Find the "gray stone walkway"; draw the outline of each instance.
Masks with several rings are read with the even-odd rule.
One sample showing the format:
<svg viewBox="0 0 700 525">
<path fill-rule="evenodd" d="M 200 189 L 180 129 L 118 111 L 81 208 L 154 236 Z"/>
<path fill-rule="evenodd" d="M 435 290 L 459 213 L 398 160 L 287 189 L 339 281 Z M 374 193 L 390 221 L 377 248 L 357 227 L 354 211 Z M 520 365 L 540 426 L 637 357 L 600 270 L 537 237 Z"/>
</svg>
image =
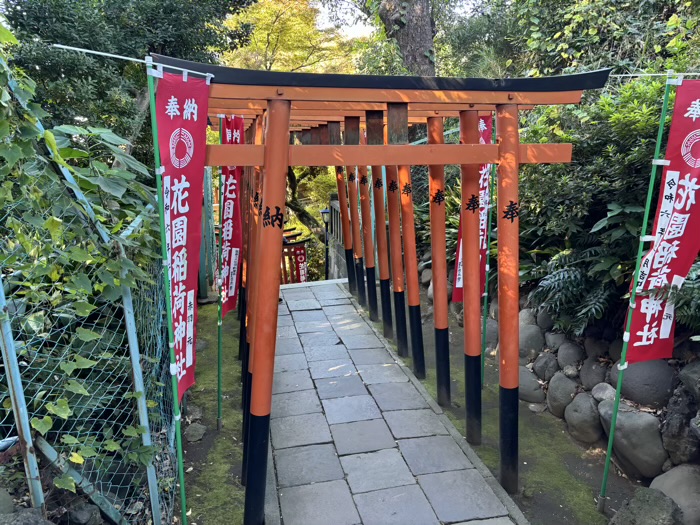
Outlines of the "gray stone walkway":
<svg viewBox="0 0 700 525">
<path fill-rule="evenodd" d="M 283 525 L 431 525 L 439 523 L 481 525 L 527 524 L 521 513 L 406 367 L 398 361 L 359 311 L 342 284 L 314 284 L 283 287 L 279 311 L 277 350 L 271 419 L 271 439 Z"/>
</svg>

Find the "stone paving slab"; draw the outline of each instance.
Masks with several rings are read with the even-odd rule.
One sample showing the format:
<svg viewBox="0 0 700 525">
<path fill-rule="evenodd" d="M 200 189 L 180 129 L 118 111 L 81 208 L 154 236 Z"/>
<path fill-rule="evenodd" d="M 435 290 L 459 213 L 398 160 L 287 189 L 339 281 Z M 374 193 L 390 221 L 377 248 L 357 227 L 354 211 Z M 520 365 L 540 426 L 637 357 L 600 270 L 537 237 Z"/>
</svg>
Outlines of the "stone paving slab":
<svg viewBox="0 0 700 525">
<path fill-rule="evenodd" d="M 280 305 L 271 419 L 271 440 L 281 513 L 284 525 L 514 525 L 529 525 L 521 513 L 426 391 L 361 312 L 342 285 L 296 285 L 282 289 L 285 303 Z"/>
</svg>

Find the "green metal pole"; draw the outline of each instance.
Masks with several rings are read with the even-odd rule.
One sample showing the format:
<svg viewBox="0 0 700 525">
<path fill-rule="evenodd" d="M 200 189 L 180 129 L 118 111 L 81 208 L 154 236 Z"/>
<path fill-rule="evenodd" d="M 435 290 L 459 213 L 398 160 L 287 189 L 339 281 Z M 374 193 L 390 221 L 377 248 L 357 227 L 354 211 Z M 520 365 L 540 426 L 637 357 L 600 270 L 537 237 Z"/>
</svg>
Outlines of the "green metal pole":
<svg viewBox="0 0 700 525">
<path fill-rule="evenodd" d="M 630 295 L 630 303 L 627 315 L 621 355 L 614 407 L 611 422 L 603 478 L 597 507 L 599 512 L 604 512 L 605 508 L 607 485 L 612 455 L 615 432 L 621 394 L 624 372 L 627 367 L 627 354 L 633 311 L 637 294 L 637 287 L 644 246 L 643 238 L 646 236 L 657 171 L 657 165 L 655 162 L 652 166 L 640 239 L 637 256 L 632 288 Z M 654 160 L 659 160 L 671 87 L 675 83 L 674 79 L 668 78 L 666 83 L 660 120 L 655 149 Z M 669 71 L 669 77 L 673 73 Z"/>
<path fill-rule="evenodd" d="M 173 413 L 175 424 L 176 447 L 180 485 L 181 513 L 182 525 L 188 525 L 186 497 L 181 429 L 181 417 L 178 396 L 178 385 L 174 344 L 174 335 L 172 321 L 172 307 L 169 274 L 167 261 L 168 257 L 166 243 L 164 209 L 162 181 L 160 171 L 161 166 L 158 139 L 158 127 L 156 117 L 156 106 L 154 81 L 152 74 L 147 74 L 148 85 L 150 100 L 150 111 L 154 150 L 154 157 L 160 221 L 161 248 L 163 264 L 163 276 L 166 299 L 166 309 L 172 390 L 173 396 Z M 151 57 L 146 57 L 147 73 L 153 70 Z"/>
<path fill-rule="evenodd" d="M 217 274 L 218 302 L 217 347 L 217 429 L 221 430 L 223 425 L 222 422 L 222 363 L 223 359 L 222 352 L 222 319 L 223 297 L 224 292 L 223 288 L 222 267 L 222 245 L 223 223 L 223 202 L 224 194 L 223 190 L 224 184 L 223 172 L 219 167 L 219 222 L 220 230 L 218 242 L 218 270 Z M 224 118 L 219 117 L 219 144 L 222 144 Z"/>
<path fill-rule="evenodd" d="M 491 208 L 493 207 L 494 187 L 494 180 L 496 180 L 496 164 L 492 164 L 490 172 L 489 189 L 489 204 L 487 208 L 487 230 L 486 241 L 487 245 L 485 278 L 484 291 L 482 321 L 482 336 L 481 359 L 481 380 L 482 390 L 484 387 L 484 379 L 485 359 L 487 339 L 486 333 L 488 314 L 489 275 L 490 265 L 490 242 L 492 230 L 492 220 Z M 494 117 L 492 125 L 492 143 L 496 144 L 496 122 Z"/>
</svg>

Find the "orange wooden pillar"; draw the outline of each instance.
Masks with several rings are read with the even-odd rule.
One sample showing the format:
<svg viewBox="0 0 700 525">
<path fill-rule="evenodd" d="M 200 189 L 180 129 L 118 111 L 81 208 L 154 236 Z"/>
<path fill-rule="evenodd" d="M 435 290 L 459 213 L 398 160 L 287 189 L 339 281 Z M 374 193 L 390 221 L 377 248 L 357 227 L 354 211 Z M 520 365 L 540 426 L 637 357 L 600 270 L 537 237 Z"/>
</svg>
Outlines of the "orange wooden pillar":
<svg viewBox="0 0 700 525">
<path fill-rule="evenodd" d="M 429 165 L 429 199 L 432 266 L 433 278 L 435 347 L 437 394 L 438 403 L 442 406 L 449 406 L 451 397 L 450 390 L 450 369 L 448 315 L 447 269 L 446 252 L 446 216 L 444 198 L 445 182 L 444 165 Z M 427 119 L 428 137 L 428 144 L 444 144 L 444 127 L 442 118 L 433 117 Z"/>
<path fill-rule="evenodd" d="M 391 276 L 393 288 L 396 338 L 399 356 L 408 357 L 408 343 L 404 284 L 403 251 L 401 234 L 399 194 L 400 193 L 397 168 L 393 165 L 386 165 L 387 203 L 389 222 L 389 234 L 391 269 Z M 396 118 L 395 113 L 387 112 L 386 143 L 392 143 L 392 137 L 397 131 L 401 124 L 400 122 L 394 122 Z"/>
<path fill-rule="evenodd" d="M 463 280 L 465 379 L 465 400 L 468 443 L 480 444 L 482 415 L 481 404 L 481 303 L 479 232 L 479 166 L 475 164 L 462 164 L 461 169 L 461 200 Z M 460 143 L 465 144 L 479 144 L 478 122 L 478 111 L 461 111 L 460 116 Z"/>
<path fill-rule="evenodd" d="M 419 289 L 417 251 L 416 247 L 415 224 L 410 170 L 410 166 L 400 165 L 398 170 L 401 210 L 402 237 L 404 250 L 404 260 L 406 280 L 408 291 L 408 308 L 411 338 L 411 346 L 414 374 L 420 379 L 425 378 L 425 367 Z M 390 103 L 388 107 L 389 137 L 389 144 L 408 144 L 408 105 L 403 103 Z"/>
<path fill-rule="evenodd" d="M 377 255 L 379 266 L 380 292 L 382 311 L 383 335 L 388 338 L 393 337 L 391 299 L 388 250 L 386 230 L 386 218 L 383 181 L 382 166 L 375 165 L 371 167 L 372 173 L 372 182 L 374 202 L 374 212 L 376 233 Z M 367 141 L 368 145 L 380 146 L 384 145 L 384 132 L 383 111 L 366 111 Z"/>
<path fill-rule="evenodd" d="M 335 166 L 338 195 L 338 201 L 340 210 L 341 226 L 349 288 L 351 293 L 357 293 L 356 273 L 355 272 L 352 235 L 348 210 L 347 186 L 346 184 L 344 170 L 342 166 Z M 329 122 L 328 124 L 330 145 L 341 145 L 341 131 L 339 122 Z"/>
<path fill-rule="evenodd" d="M 378 305 L 377 300 L 376 277 L 374 246 L 372 231 L 372 224 L 370 190 L 369 190 L 371 183 L 368 176 L 367 166 L 359 164 L 358 169 L 360 196 L 361 216 L 362 232 L 364 251 L 364 261 L 366 274 L 367 288 L 367 302 L 369 310 L 369 316 L 371 321 L 378 321 Z M 360 136 L 360 144 L 366 144 L 366 140 L 361 129 Z"/>
<path fill-rule="evenodd" d="M 356 278 L 358 302 L 362 306 L 367 306 L 366 295 L 363 253 L 360 220 L 358 205 L 358 192 L 356 174 L 356 166 L 346 166 L 348 187 L 348 202 L 350 214 L 350 220 L 352 228 L 352 242 L 354 257 L 354 265 Z M 345 122 L 344 145 L 360 145 L 360 121 L 359 117 L 346 117 Z"/>
<path fill-rule="evenodd" d="M 500 470 L 501 484 L 510 494 L 518 491 L 518 405 L 519 371 L 519 214 L 520 208 L 518 190 L 519 153 L 518 112 L 517 105 L 497 105 L 497 131 L 499 151 L 498 185 L 497 189 L 498 287 L 499 323 L 500 421 L 500 453 L 501 461 Z"/>
<path fill-rule="evenodd" d="M 270 417 L 277 325 L 278 303 L 280 283 L 279 265 L 282 249 L 289 147 L 289 126 L 291 103 L 284 100 L 269 100 L 268 105 L 268 122 L 264 151 L 263 210 L 258 228 L 260 241 L 254 264 L 258 269 L 256 296 L 254 312 L 253 371 L 249 426 L 249 456 L 244 518 L 245 525 L 263 525 L 265 521 L 264 510 L 270 426 Z"/>
</svg>

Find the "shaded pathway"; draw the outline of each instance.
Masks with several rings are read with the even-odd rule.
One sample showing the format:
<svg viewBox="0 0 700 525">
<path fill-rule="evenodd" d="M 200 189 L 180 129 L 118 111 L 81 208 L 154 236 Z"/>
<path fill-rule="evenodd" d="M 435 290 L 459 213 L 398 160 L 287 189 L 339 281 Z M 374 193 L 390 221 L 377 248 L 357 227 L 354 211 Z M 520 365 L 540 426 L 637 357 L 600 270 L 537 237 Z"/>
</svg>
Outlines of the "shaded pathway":
<svg viewBox="0 0 700 525">
<path fill-rule="evenodd" d="M 507 525 L 527 523 L 523 515 L 408 369 L 400 363 L 361 315 L 344 287 L 335 282 L 282 287 L 284 303 L 280 305 L 271 428 L 271 433 L 281 513 L 284 525 L 393 525 L 428 525 L 442 523 L 468 523 L 474 525 Z"/>
</svg>

